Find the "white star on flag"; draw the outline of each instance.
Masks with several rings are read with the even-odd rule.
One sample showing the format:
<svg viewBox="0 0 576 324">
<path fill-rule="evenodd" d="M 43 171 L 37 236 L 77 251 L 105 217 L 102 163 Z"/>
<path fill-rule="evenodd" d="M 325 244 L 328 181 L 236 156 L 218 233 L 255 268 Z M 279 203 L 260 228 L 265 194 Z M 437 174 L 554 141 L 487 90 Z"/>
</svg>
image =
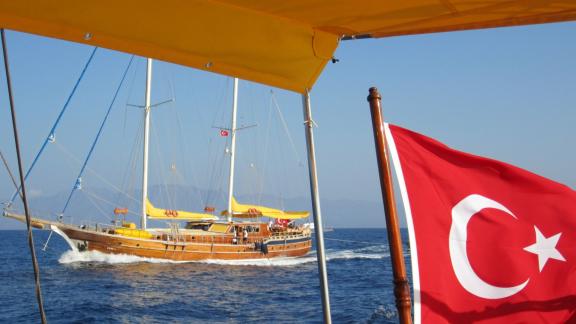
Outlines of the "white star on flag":
<svg viewBox="0 0 576 324">
<path fill-rule="evenodd" d="M 533 244 L 524 248 L 525 251 L 536 254 L 538 255 L 539 271 L 542 272 L 542 270 L 545 265 L 550 258 L 562 261 L 566 261 L 565 259 L 556 248 L 556 246 L 562 233 L 559 233 L 550 237 L 546 238 L 536 226 L 534 226 L 535 231 L 536 235 L 536 242 Z"/>
</svg>

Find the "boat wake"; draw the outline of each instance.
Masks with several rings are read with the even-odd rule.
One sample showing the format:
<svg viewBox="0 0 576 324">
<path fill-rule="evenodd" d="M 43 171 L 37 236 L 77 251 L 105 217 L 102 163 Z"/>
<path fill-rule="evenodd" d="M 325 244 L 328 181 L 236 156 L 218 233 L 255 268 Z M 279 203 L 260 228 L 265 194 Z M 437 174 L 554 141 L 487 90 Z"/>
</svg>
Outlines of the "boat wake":
<svg viewBox="0 0 576 324">
<path fill-rule="evenodd" d="M 79 252 L 68 250 L 59 257 L 58 261 L 60 264 L 89 263 L 121 264 L 140 263 L 185 263 L 185 261 L 177 261 L 161 259 L 140 257 L 138 256 L 123 254 L 108 254 L 97 251 L 89 251 Z"/>
<path fill-rule="evenodd" d="M 221 260 L 180 261 L 153 258 L 149 258 L 123 254 L 108 254 L 96 251 L 90 251 L 78 252 L 69 250 L 62 254 L 58 261 L 61 264 L 90 263 L 119 264 L 144 263 L 166 263 L 170 264 L 183 263 L 198 263 L 222 265 L 251 266 L 261 266 L 268 267 L 272 266 L 281 267 L 289 267 L 316 262 L 316 252 L 312 251 L 301 257 L 281 257 L 270 259 Z M 388 252 L 381 246 L 372 246 L 359 249 L 341 250 L 326 250 L 327 261 L 350 259 L 381 259 L 389 256 Z"/>
<path fill-rule="evenodd" d="M 198 262 L 209 264 L 226 265 L 249 266 L 276 266 L 285 267 L 296 266 L 317 261 L 315 255 L 311 255 L 310 253 L 306 255 L 301 257 L 281 257 L 270 259 L 257 259 L 235 260 L 204 260 Z"/>
</svg>

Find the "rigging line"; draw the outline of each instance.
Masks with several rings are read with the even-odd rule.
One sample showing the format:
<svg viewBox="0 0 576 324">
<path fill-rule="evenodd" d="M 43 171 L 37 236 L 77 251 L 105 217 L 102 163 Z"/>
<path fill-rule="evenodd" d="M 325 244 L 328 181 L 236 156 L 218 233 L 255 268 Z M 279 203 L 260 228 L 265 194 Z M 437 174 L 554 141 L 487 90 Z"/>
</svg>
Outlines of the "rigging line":
<svg viewBox="0 0 576 324">
<path fill-rule="evenodd" d="M 85 194 L 91 197 L 107 204 L 113 207 L 117 205 L 116 204 L 99 196 L 94 193 L 87 190 L 82 190 Z M 137 216 L 141 216 L 141 214 L 133 212 L 134 211 L 128 210 L 128 213 Z M 111 218 L 106 215 L 105 215 L 108 219 L 112 220 L 112 218 Z"/>
<path fill-rule="evenodd" d="M 223 169 L 222 162 L 226 145 L 226 142 L 221 146 L 219 139 L 221 138 L 212 134 L 208 136 L 208 154 L 206 155 L 209 161 L 214 161 L 211 163 L 207 163 L 210 167 L 207 176 L 207 182 L 208 190 L 206 194 L 206 204 L 215 204 L 219 196 L 217 192 L 220 188 Z"/>
<path fill-rule="evenodd" d="M 99 174 L 93 169 L 88 166 L 86 166 L 86 170 L 87 170 L 92 174 L 94 175 L 103 182 L 111 187 L 118 192 L 122 194 L 132 200 L 136 202 L 141 202 L 135 198 L 124 192 L 118 187 L 110 182 L 102 176 Z M 56 142 L 56 147 L 58 148 L 70 158 L 79 163 L 80 163 L 80 160 L 69 151 L 62 145 L 61 144 Z"/>
<path fill-rule="evenodd" d="M 124 138 L 126 134 L 126 125 L 127 119 L 128 107 L 130 99 L 130 95 L 134 86 L 135 82 L 135 78 L 138 70 L 138 65 L 140 61 L 136 63 L 136 67 L 133 70 L 133 72 L 131 76 L 131 81 L 129 82 L 130 86 L 128 86 L 128 90 L 127 93 L 130 94 L 126 97 L 126 101 L 124 107 L 124 113 L 123 126 L 122 137 Z"/>
<path fill-rule="evenodd" d="M 259 203 L 261 203 L 264 190 L 265 183 L 265 178 L 268 171 L 268 164 L 269 158 L 268 160 L 269 144 L 270 134 L 272 115 L 272 110 L 270 106 L 272 105 L 272 97 L 269 104 L 270 109 L 268 111 L 268 117 L 265 134 L 264 135 L 265 140 L 263 156 L 263 162 L 262 176 L 260 180 L 260 184 L 259 193 L 257 201 Z"/>
<path fill-rule="evenodd" d="M 91 199 L 91 197 L 107 203 L 109 203 L 110 202 L 103 200 L 105 199 L 100 198 L 96 195 L 87 191 L 82 191 L 87 194 L 86 195 L 87 198 L 100 213 L 111 221 L 112 219 L 112 218 L 108 216 L 106 212 L 96 203 Z"/>
<path fill-rule="evenodd" d="M 199 181 L 198 181 L 193 163 L 191 161 L 191 167 L 185 170 L 191 170 L 191 174 L 193 182 L 196 187 L 196 192 L 200 201 L 201 205 L 205 206 L 206 204 L 205 200 L 200 191 Z M 184 130 L 181 119 L 178 109 L 174 107 L 179 132 L 180 138 L 184 138 Z M 189 146 L 182 145 L 184 153 L 188 156 L 192 156 Z M 172 82 L 170 84 L 172 87 L 172 91 L 174 91 Z"/>
<path fill-rule="evenodd" d="M 151 126 L 150 124 L 151 136 L 153 143 L 152 150 L 158 158 L 160 162 L 160 168 L 155 168 L 157 174 L 161 180 L 161 184 L 156 186 L 157 189 L 156 192 L 159 196 L 159 201 L 164 201 L 172 208 L 174 208 L 174 202 L 170 194 L 167 182 L 164 171 L 165 162 L 162 153 L 162 149 L 158 138 L 159 136 L 155 129 L 157 128 L 153 125 L 157 123 L 153 120 L 150 120 Z M 149 194 L 147 198 L 149 199 Z"/>
<path fill-rule="evenodd" d="M 18 188 L 19 187 L 9 166 L 1 150 L 0 153 L 0 158 L 1 158 L 4 165 L 14 186 L 16 191 Z"/>
<path fill-rule="evenodd" d="M 134 194 L 138 197 L 142 195 L 136 191 L 138 190 L 142 190 L 140 179 L 141 174 L 137 174 L 136 170 L 142 166 L 142 160 L 144 137 L 144 122 L 138 124 L 138 131 L 135 138 L 131 153 L 131 158 L 128 171 L 126 171 L 127 176 L 125 184 L 126 191 Z M 142 209 L 142 202 L 139 198 L 137 201 L 138 205 L 138 209 Z M 142 119 L 145 117 L 141 115 Z"/>
<path fill-rule="evenodd" d="M 141 156 L 140 152 L 141 145 L 143 138 L 143 123 L 138 123 L 138 128 L 135 134 L 131 148 L 127 165 L 121 183 L 122 188 L 125 188 L 126 192 L 135 192 L 134 188 L 136 188 L 134 184 L 136 180 L 134 171 L 137 167 L 137 162 L 136 164 L 137 157 Z M 120 195 L 117 195 L 115 199 L 118 205 L 121 201 Z M 141 201 L 134 199 L 134 202 L 141 203 Z"/>
<path fill-rule="evenodd" d="M 51 129 L 48 135 L 44 141 L 40 149 L 36 155 L 31 165 L 28 169 L 24 178 L 24 180 L 27 180 L 29 175 L 32 170 L 46 147 L 47 143 L 55 141 L 55 131 L 64 113 L 67 109 L 71 100 L 75 93 L 80 83 L 84 76 L 86 71 L 92 60 L 98 48 L 99 47 L 95 47 L 92 52 L 81 73 L 66 101 L 58 116 Z M 13 195 L 10 201 L 12 203 L 20 190 L 20 186 L 19 188 Z"/>
<path fill-rule="evenodd" d="M 132 55 L 128 64 L 124 72 L 121 80 L 117 88 L 103 120 L 102 121 L 96 136 L 92 144 L 85 160 L 82 166 L 66 202 L 64 207 L 61 212 L 61 214 L 64 214 L 70 202 L 75 191 L 79 187 L 79 183 L 89 160 L 100 137 L 107 120 L 112 109 L 116 101 L 116 99 L 125 80 L 128 71 L 132 64 L 135 55 Z"/>
<path fill-rule="evenodd" d="M 296 148 L 296 146 L 291 135 L 284 117 L 282 113 L 276 98 L 274 92 L 271 92 L 271 94 L 272 100 L 275 106 L 286 134 L 287 135 L 292 148 L 298 160 L 298 163 L 301 163 L 301 159 Z"/>
<path fill-rule="evenodd" d="M 207 179 L 207 186 L 208 190 L 206 194 L 206 204 L 215 204 L 217 194 L 214 192 L 219 189 L 220 183 L 216 180 L 221 178 L 216 174 L 221 171 L 222 167 L 221 163 L 220 154 L 216 153 L 215 145 L 216 147 L 217 145 L 219 150 L 220 148 L 213 136 L 210 136 L 208 143 L 208 152 L 207 156 L 209 161 L 215 161 L 212 163 L 208 163 L 209 167 L 209 171 Z M 210 190 L 211 187 L 214 190 Z"/>
<path fill-rule="evenodd" d="M 13 133 L 15 144 L 18 166 L 19 176 L 21 185 L 21 189 L 17 190 L 17 195 L 20 191 L 25 211 L 28 238 L 28 242 L 32 259 L 35 283 L 35 290 L 42 324 L 47 323 L 46 317 L 43 305 L 43 301 L 41 289 L 39 268 L 36 256 L 31 223 L 31 218 L 28 206 L 25 185 L 25 179 L 23 174 L 23 170 L 18 132 L 11 82 L 5 33 L 3 27 L 0 31 L 1 35 L 3 56 L 9 100 L 12 120 Z"/>
</svg>

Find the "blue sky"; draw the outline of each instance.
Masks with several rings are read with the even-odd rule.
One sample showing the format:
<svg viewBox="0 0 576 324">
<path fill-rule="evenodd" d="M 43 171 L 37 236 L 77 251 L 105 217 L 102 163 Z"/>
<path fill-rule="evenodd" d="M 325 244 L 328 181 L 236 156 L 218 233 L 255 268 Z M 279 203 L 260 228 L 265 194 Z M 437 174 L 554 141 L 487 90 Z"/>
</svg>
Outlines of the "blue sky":
<svg viewBox="0 0 576 324">
<path fill-rule="evenodd" d="M 340 62 L 328 65 L 312 92 L 313 116 L 319 127 L 315 130 L 321 195 L 324 200 L 381 201 L 367 98 L 368 87 L 375 86 L 382 92 L 385 120 L 435 138 L 455 148 L 511 163 L 576 188 L 576 153 L 573 148 L 576 137 L 576 22 L 544 25 L 342 42 L 336 54 Z M 155 62 L 153 93 L 153 103 L 174 97 L 175 102 L 154 109 L 151 184 L 161 184 L 164 180 L 206 188 L 222 186 L 214 177 L 214 166 L 223 167 L 222 154 L 226 139 L 220 138 L 214 126 L 224 126 L 229 118 L 231 83 L 229 78 L 161 62 Z M 242 81 L 240 90 L 239 113 L 240 124 L 258 123 L 258 127 L 243 130 L 239 137 L 237 194 L 258 195 L 260 191 L 285 197 L 308 197 L 307 177 L 300 94 L 273 89 L 289 131 L 285 133 L 280 117 L 271 103 L 270 87 Z M 91 51 L 88 46 L 8 31 L 9 53 L 25 163 L 29 165 L 62 106 Z M 70 190 L 80 166 L 68 154 L 83 160 L 130 56 L 126 54 L 103 49 L 98 52 L 57 132 L 57 143 L 49 146 L 31 177 L 29 190 L 32 196 L 40 197 Z M 125 105 L 143 103 L 144 59 L 138 58 L 120 95 L 89 167 L 114 184 L 140 181 L 126 175 L 138 169 L 129 162 L 141 120 L 140 111 Z M 0 77 L 0 150 L 7 155 L 14 170 L 16 166 L 3 71 Z M 0 200 L 7 200 L 13 191 L 5 170 L 0 168 Z M 86 186 L 104 187 L 105 183 L 92 176 L 85 176 Z M 374 209 L 373 226 L 383 226 L 383 217 Z M 14 223 L 1 220 L 0 228 L 14 227 Z M 171 174 L 168 166 L 173 164 L 179 172 Z M 346 225 L 353 226 L 353 220 L 342 220 Z M 365 226 L 373 224 L 370 217 Z"/>
</svg>

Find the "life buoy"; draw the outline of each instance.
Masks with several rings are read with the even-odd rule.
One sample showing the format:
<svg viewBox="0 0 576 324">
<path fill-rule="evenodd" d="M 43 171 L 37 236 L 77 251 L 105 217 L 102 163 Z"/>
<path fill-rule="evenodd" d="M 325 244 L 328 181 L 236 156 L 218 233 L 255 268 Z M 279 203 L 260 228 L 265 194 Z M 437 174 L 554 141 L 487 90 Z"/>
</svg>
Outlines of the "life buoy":
<svg viewBox="0 0 576 324">
<path fill-rule="evenodd" d="M 128 213 L 128 209 L 126 208 L 118 208 L 118 207 L 114 209 L 114 214 L 119 215 L 119 214 L 123 214 L 124 215 Z"/>
<path fill-rule="evenodd" d="M 178 211 L 176 210 L 165 210 L 164 213 L 166 216 L 171 217 L 178 217 Z"/>
</svg>

